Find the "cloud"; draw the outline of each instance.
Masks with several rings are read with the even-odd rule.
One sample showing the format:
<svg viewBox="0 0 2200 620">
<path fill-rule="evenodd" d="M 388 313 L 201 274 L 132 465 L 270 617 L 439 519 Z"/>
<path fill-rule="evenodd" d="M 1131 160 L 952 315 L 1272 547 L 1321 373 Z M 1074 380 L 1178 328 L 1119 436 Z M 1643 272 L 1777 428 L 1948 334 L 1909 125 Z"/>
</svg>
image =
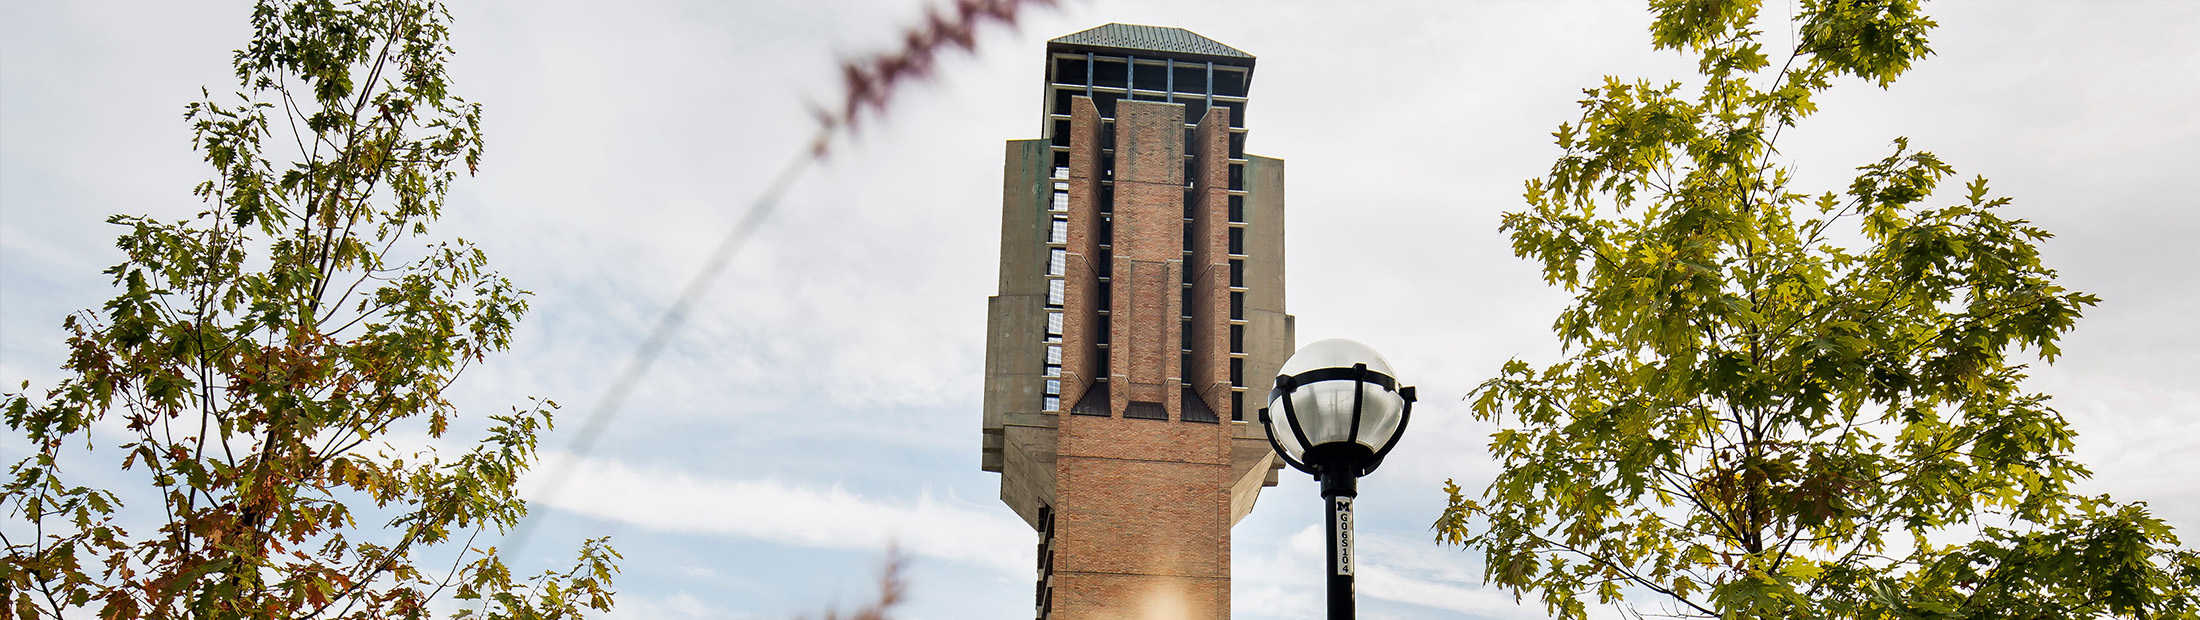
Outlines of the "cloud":
<svg viewBox="0 0 2200 620">
<path fill-rule="evenodd" d="M 612 620 L 680 620 L 690 619 L 739 620 L 758 617 L 752 614 L 738 613 L 712 605 L 685 591 L 681 591 L 665 596 L 648 596 L 622 592 L 616 599 L 613 610 L 606 617 Z"/>
<path fill-rule="evenodd" d="M 1517 603 L 1510 594 L 1482 585 L 1475 557 L 1457 549 L 1383 533 L 1356 531 L 1358 557 L 1356 591 L 1361 598 L 1407 604 L 1482 618 L 1544 618 L 1539 605 Z M 1263 617 L 1300 617 L 1308 609 L 1320 609 L 1325 585 L 1320 581 L 1326 540 L 1321 526 L 1307 526 L 1288 535 L 1280 546 L 1233 558 L 1233 609 L 1236 614 Z"/>
<path fill-rule="evenodd" d="M 922 493 L 911 499 L 884 499 L 851 492 L 837 485 L 814 487 L 772 479 L 725 480 L 656 467 L 637 467 L 602 459 L 583 459 L 570 469 L 570 483 L 560 494 L 542 500 L 552 507 L 586 516 L 667 533 L 742 537 L 771 543 L 834 549 L 877 550 L 894 544 L 906 552 L 994 570 L 1020 579 L 1030 577 L 1033 547 L 1029 528 L 1004 508 Z M 567 454 L 546 454 L 544 472 L 566 466 Z M 523 492 L 533 498 L 544 481 L 532 476 Z"/>
</svg>

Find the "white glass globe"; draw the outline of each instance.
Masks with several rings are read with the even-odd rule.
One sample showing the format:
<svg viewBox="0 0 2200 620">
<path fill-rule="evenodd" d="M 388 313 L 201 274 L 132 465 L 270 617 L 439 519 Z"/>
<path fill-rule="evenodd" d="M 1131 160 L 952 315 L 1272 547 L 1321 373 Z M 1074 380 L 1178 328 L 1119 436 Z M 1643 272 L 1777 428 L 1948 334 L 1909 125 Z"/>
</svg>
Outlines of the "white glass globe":
<svg viewBox="0 0 2200 620">
<path fill-rule="evenodd" d="M 1283 364 L 1279 374 L 1289 377 L 1304 377 L 1307 372 L 1328 369 L 1351 369 L 1357 364 L 1365 364 L 1366 369 L 1393 378 L 1393 385 L 1389 388 L 1374 382 L 1356 382 L 1345 376 L 1299 384 L 1285 394 L 1277 395 L 1267 404 L 1271 435 L 1289 458 L 1304 463 L 1310 447 L 1351 442 L 1365 447 L 1370 455 L 1379 453 L 1397 433 L 1407 401 L 1396 389 L 1395 375 L 1386 360 L 1366 345 L 1346 339 L 1329 339 L 1312 343 L 1299 350 Z M 1351 433 L 1356 384 L 1358 388 L 1359 420 L 1357 437 Z M 1294 417 L 1306 440 L 1303 444 L 1292 430 L 1290 417 Z M 1285 407 L 1283 398 L 1290 398 L 1290 408 Z"/>
</svg>

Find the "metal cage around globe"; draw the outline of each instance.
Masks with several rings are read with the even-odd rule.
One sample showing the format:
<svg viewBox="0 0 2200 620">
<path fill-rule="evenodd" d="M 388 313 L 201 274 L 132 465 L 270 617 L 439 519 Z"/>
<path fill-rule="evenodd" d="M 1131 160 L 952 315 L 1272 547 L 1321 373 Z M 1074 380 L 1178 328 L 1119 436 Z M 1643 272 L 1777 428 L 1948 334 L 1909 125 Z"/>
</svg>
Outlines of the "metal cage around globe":
<svg viewBox="0 0 2200 620">
<path fill-rule="evenodd" d="M 1315 342 L 1299 350 L 1282 365 L 1262 418 L 1277 452 L 1293 467 L 1316 475 L 1357 477 L 1371 472 L 1397 440 L 1409 416 L 1414 396 L 1412 387 L 1400 386 L 1388 361 L 1367 345 L 1344 339 L 1331 339 Z"/>
</svg>

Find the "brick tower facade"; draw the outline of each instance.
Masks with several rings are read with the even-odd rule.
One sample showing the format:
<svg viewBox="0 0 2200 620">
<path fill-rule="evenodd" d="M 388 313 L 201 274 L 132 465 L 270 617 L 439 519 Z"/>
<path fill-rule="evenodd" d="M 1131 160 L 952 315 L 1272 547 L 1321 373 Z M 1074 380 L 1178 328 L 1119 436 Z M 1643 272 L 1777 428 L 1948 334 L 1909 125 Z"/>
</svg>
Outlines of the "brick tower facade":
<svg viewBox="0 0 2200 620">
<path fill-rule="evenodd" d="M 1007 142 L 999 294 L 990 298 L 982 468 L 1002 474 L 1001 498 L 1040 533 L 1035 608 L 1037 618 L 1228 618 L 1231 526 L 1250 511 L 1261 488 L 1275 484 L 1276 463 L 1258 423 L 1247 423 L 1247 405 L 1265 399 L 1265 377 L 1273 377 L 1293 347 L 1291 317 L 1283 311 L 1283 161 L 1244 154 L 1245 112 L 1254 58 L 1183 29 L 1112 24 L 1051 40 L 1047 51 L 1046 118 L 1041 139 Z"/>
</svg>

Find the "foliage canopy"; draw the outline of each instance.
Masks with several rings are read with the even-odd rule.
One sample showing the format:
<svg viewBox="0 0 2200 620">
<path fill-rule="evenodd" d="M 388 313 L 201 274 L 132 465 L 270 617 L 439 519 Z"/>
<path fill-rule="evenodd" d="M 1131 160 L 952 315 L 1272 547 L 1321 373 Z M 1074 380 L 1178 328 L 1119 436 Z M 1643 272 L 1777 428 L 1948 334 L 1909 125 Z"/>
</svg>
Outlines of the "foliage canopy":
<svg viewBox="0 0 2200 620">
<path fill-rule="evenodd" d="M 1667 614 L 1730 617 L 1945 618 L 2195 617 L 2200 560 L 2142 505 L 2075 495 L 2071 485 L 2089 472 L 2070 458 L 2076 435 L 2044 395 L 2023 390 L 2027 356 L 2053 361 L 2059 340 L 2096 298 L 2060 285 L 2036 246 L 2050 233 L 2007 213 L 1982 176 L 1950 201 L 1935 194 L 1955 168 L 1900 138 L 1841 190 L 1809 194 L 1774 157 L 1781 133 L 1816 111 L 1815 96 L 1851 78 L 1885 88 L 1926 55 L 1932 22 L 1914 0 L 1802 0 L 1793 18 L 1795 38 L 1776 59 L 1761 40 L 1759 2 L 1744 0 L 1652 0 L 1652 44 L 1695 57 L 1701 87 L 1607 78 L 1581 101 L 1582 116 L 1552 133 L 1562 153 L 1546 177 L 1525 182 L 1526 208 L 1502 217 L 1516 255 L 1540 263 L 1546 280 L 1575 294 L 1553 325 L 1569 357 L 1540 370 L 1515 359 L 1471 395 L 1476 416 L 1501 423 L 1488 446 L 1502 470 L 1477 500 L 1449 482 L 1450 505 L 1435 525 L 1439 540 L 1484 550 L 1487 580 L 1519 594 L 1535 593 L 1555 616 L 1582 618 L 1588 601 L 1655 603 Z"/>
<path fill-rule="evenodd" d="M 490 269 L 483 253 L 463 240 L 435 241 L 427 235 L 460 168 L 474 172 L 482 155 L 481 108 L 449 91 L 449 13 L 436 2 L 420 0 L 262 0 L 251 13 L 253 39 L 233 56 L 239 91 L 231 104 L 207 94 L 184 110 L 212 178 L 194 188 L 207 209 L 180 222 L 116 215 L 124 261 L 106 271 L 120 292 L 100 309 L 67 316 L 67 377 L 36 403 L 26 392 L 4 395 L 5 423 L 25 438 L 31 455 L 9 467 L 4 502 L 11 518 L 0 575 L 9 615 L 24 620 L 95 610 L 101 618 L 419 618 L 439 595 L 469 601 L 462 618 L 567 618 L 610 607 L 615 554 L 602 538 L 585 542 L 572 569 L 515 578 L 493 549 L 471 548 L 475 534 L 512 527 L 526 513 L 515 482 L 535 462 L 538 435 L 548 429 L 555 404 L 544 399 L 488 418 L 486 434 L 455 459 L 437 455 L 457 411 L 443 393 L 469 365 L 507 348 L 514 324 L 527 310 L 526 293 Z M 114 457 L 121 471 L 94 474 L 95 480 L 140 474 L 147 487 L 103 488 L 70 482 L 61 465 Z M 122 513 L 124 499 L 160 505 Z M 93 456 L 63 458 L 72 445 Z"/>
</svg>

